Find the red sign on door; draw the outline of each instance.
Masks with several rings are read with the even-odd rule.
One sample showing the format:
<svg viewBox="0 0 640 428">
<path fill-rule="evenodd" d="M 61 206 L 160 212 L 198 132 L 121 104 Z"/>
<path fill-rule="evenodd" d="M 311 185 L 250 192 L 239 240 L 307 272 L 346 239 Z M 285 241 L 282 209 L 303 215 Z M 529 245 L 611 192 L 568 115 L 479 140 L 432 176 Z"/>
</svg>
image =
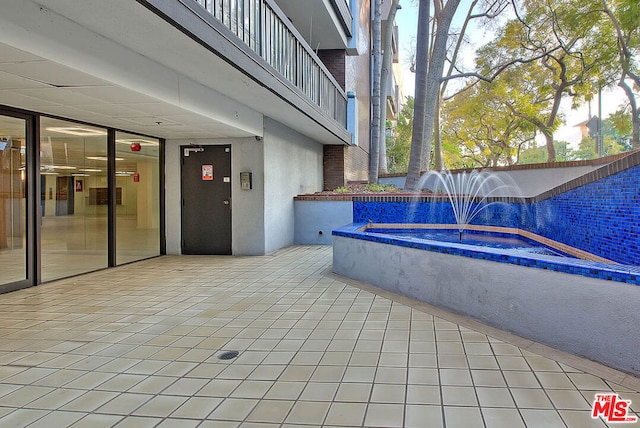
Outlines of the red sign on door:
<svg viewBox="0 0 640 428">
<path fill-rule="evenodd" d="M 213 165 L 202 165 L 202 180 L 205 181 L 213 181 Z"/>
</svg>

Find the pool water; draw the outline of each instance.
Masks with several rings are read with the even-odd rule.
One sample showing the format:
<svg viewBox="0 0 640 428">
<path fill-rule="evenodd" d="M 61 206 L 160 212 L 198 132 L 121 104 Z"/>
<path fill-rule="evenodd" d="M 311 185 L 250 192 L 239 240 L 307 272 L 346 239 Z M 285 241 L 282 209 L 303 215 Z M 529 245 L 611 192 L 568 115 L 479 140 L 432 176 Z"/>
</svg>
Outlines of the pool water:
<svg viewBox="0 0 640 428">
<path fill-rule="evenodd" d="M 462 233 L 462 242 L 460 242 L 459 230 L 442 229 L 382 229 L 370 228 L 365 231 L 372 234 L 405 239 L 409 238 L 417 240 L 444 242 L 448 243 L 469 245 L 516 251 L 520 253 L 535 254 L 574 258 L 574 257 L 555 249 L 549 247 L 530 239 L 525 238 L 518 235 L 475 231 L 468 230 Z"/>
</svg>

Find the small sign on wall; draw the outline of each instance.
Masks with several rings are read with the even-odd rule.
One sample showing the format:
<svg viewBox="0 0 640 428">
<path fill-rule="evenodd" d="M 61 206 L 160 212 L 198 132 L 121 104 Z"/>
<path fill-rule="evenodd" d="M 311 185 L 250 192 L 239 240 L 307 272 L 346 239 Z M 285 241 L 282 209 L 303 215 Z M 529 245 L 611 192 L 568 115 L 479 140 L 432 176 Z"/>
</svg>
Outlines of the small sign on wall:
<svg viewBox="0 0 640 428">
<path fill-rule="evenodd" d="M 202 180 L 205 181 L 213 181 L 213 165 L 202 165 Z"/>
<path fill-rule="evenodd" d="M 75 191 L 78 192 L 83 192 L 83 181 L 81 180 L 76 180 L 75 183 Z"/>
</svg>

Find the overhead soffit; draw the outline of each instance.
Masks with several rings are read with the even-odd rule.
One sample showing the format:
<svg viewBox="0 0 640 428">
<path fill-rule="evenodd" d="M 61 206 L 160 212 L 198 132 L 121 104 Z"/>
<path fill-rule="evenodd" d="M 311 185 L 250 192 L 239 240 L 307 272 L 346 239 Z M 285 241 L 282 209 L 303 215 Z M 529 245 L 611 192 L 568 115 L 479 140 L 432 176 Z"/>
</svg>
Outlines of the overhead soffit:
<svg viewBox="0 0 640 428">
<path fill-rule="evenodd" d="M 0 43 L 0 103 L 50 114 L 165 138 L 217 138 L 250 136 L 258 133 L 249 133 L 193 111 L 125 87 Z M 111 3 L 89 0 L 87 7 L 79 8 L 74 0 L 52 0 L 46 5 L 64 13 L 67 18 L 82 23 L 84 27 L 147 57 L 171 69 L 183 73 L 206 87 L 224 91 L 246 105 L 288 125 L 302 133 L 325 143 L 339 143 L 339 139 L 298 111 L 286 107 L 286 100 L 280 98 L 206 49 L 135 2 L 122 2 L 121 6 L 133 9 L 125 14 Z M 210 99 L 209 105 L 216 102 Z"/>
</svg>

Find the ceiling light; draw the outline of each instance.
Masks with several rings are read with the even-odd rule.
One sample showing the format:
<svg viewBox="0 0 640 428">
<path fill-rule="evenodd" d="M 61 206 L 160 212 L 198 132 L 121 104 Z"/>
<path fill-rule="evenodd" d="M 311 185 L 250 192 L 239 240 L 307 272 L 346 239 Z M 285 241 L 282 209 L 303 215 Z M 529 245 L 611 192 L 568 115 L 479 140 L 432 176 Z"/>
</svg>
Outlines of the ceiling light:
<svg viewBox="0 0 640 428">
<path fill-rule="evenodd" d="M 61 133 L 70 135 L 79 136 L 103 136 L 107 135 L 106 130 L 86 128 L 80 127 L 47 127 L 46 130 L 49 131 Z"/>
<path fill-rule="evenodd" d="M 77 169 L 76 167 L 63 165 L 42 165 L 41 168 L 44 169 L 54 169 L 69 170 L 73 170 Z"/>
<path fill-rule="evenodd" d="M 104 156 L 88 156 L 87 159 L 91 160 L 108 161 L 108 157 Z M 116 161 L 120 161 L 124 160 L 124 158 L 120 158 L 116 157 L 115 159 Z"/>
<path fill-rule="evenodd" d="M 89 177 L 90 175 L 91 174 L 77 173 L 73 173 L 72 176 L 75 177 Z"/>
<path fill-rule="evenodd" d="M 40 172 L 40 175 L 59 175 L 59 173 L 55 172 Z"/>
<path fill-rule="evenodd" d="M 102 170 L 100 169 L 79 169 L 79 171 L 86 172 L 102 172 Z"/>
</svg>

